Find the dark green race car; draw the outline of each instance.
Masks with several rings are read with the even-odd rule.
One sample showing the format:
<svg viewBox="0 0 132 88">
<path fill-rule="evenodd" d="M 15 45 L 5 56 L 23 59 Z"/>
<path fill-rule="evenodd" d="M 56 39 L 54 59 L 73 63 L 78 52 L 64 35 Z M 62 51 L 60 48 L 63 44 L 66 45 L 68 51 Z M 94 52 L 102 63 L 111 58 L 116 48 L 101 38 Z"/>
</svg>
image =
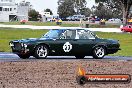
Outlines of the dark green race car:
<svg viewBox="0 0 132 88">
<path fill-rule="evenodd" d="M 33 38 L 18 40 L 10 41 L 10 43 L 9 43 L 12 49 L 12 52 L 16 54 L 21 58 L 26 59 L 24 58 L 29 58 L 30 56 L 34 56 L 35 58 L 42 59 L 47 57 L 48 56 L 74 56 L 81 59 L 85 57 L 86 56 L 92 56 L 97 59 L 100 59 L 104 57 L 105 55 L 110 54 L 116 53 L 119 49 L 120 51 L 120 45 L 118 41 L 117 40 L 107 39 L 102 39 L 96 36 L 95 34 L 88 30 L 84 29 L 52 29 L 40 38 Z"/>
</svg>

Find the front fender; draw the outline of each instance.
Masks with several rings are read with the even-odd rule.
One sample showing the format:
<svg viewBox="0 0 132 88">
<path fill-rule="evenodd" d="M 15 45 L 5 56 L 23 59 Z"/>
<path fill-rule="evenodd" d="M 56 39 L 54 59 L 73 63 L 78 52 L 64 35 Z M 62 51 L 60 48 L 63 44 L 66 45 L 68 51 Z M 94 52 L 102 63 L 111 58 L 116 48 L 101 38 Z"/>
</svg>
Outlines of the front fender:
<svg viewBox="0 0 132 88">
<path fill-rule="evenodd" d="M 92 47 L 92 49 L 93 49 L 98 46 L 102 46 L 106 48 L 107 50 L 107 43 L 101 42 L 103 43 L 99 43 Z"/>
</svg>

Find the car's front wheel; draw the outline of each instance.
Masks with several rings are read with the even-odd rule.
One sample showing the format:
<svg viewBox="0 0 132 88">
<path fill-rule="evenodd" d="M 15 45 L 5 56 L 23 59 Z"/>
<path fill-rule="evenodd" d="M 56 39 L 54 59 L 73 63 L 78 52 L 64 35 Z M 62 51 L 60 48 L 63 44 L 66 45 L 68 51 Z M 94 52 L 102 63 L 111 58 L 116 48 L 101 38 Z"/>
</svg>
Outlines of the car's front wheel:
<svg viewBox="0 0 132 88">
<path fill-rule="evenodd" d="M 98 46 L 94 48 L 93 53 L 93 58 L 97 59 L 101 59 L 105 56 L 106 52 L 106 49 L 102 46 Z"/>
<path fill-rule="evenodd" d="M 25 59 L 30 57 L 30 55 L 26 54 L 17 54 L 20 58 Z"/>
<path fill-rule="evenodd" d="M 35 56 L 34 54 L 35 58 L 40 59 L 44 59 L 48 56 L 49 50 L 47 46 L 45 45 L 38 45 L 35 50 Z"/>
</svg>

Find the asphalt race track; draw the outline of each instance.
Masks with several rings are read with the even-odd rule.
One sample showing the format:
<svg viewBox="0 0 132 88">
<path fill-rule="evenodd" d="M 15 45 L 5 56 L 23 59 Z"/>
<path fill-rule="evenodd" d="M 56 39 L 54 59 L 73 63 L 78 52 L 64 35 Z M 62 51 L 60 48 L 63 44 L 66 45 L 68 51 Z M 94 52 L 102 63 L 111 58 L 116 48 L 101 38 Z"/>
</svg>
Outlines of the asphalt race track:
<svg viewBox="0 0 132 88">
<path fill-rule="evenodd" d="M 16 54 L 4 52 L 0 52 L 0 62 L 1 62 L 5 61 L 3 62 L 8 61 L 30 61 L 39 60 L 33 57 L 31 57 L 28 59 L 23 59 L 19 58 Z M 81 58 L 79 59 L 77 59 L 73 56 L 49 56 L 48 55 L 47 60 L 81 60 Z M 105 56 L 103 60 L 122 60 L 127 61 L 132 60 L 132 57 L 117 56 L 116 56 Z M 96 60 L 98 59 L 94 59 L 90 56 L 87 56 L 83 59 L 88 60 Z M 43 59 L 38 59 L 41 60 Z"/>
</svg>

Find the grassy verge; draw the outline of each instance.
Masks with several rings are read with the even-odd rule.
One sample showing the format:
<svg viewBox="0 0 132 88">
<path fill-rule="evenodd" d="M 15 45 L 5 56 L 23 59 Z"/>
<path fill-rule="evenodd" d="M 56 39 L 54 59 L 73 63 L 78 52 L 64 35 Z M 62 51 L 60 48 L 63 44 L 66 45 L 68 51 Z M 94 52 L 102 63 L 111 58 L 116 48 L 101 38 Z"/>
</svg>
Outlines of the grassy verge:
<svg viewBox="0 0 132 88">
<path fill-rule="evenodd" d="M 132 56 L 132 34 L 128 33 L 96 33 L 99 37 L 103 38 L 107 38 L 119 40 L 121 47 L 120 48 L 122 49 L 113 55 L 126 56 Z"/>
<path fill-rule="evenodd" d="M 4 23 L 1 22 L 0 24 L 11 25 L 29 25 L 42 26 L 57 26 L 55 22 L 27 22 L 26 24 L 22 24 L 19 22 L 2 22 Z M 92 28 L 119 28 L 120 26 L 121 25 L 113 24 L 109 24 L 107 23 L 106 25 L 92 24 L 91 23 L 89 27 Z M 63 27 L 79 27 L 80 26 L 79 23 L 81 22 L 72 22 L 66 21 L 62 23 L 63 24 L 59 26 Z"/>
<path fill-rule="evenodd" d="M 0 23 L 0 24 L 11 25 L 29 25 L 42 26 L 57 26 L 59 25 L 55 25 L 57 24 L 54 22 L 27 22 L 26 24 L 22 24 L 19 22 L 2 22 L 4 23 Z M 80 25 L 76 24 L 64 23 L 61 25 L 60 26 L 63 27 L 78 27 Z"/>
<path fill-rule="evenodd" d="M 30 30 L 26 29 L 28 30 L 23 29 L 19 29 L 18 31 L 18 29 L 4 28 L 5 29 L 1 28 L 0 29 L 0 51 L 5 52 L 10 52 L 11 50 L 9 46 L 9 41 L 14 40 L 20 39 L 31 38 L 37 38 L 42 37 L 40 36 L 44 34 L 48 31 L 46 30 L 34 30 L 28 29 Z"/>
<path fill-rule="evenodd" d="M 90 28 L 120 28 L 120 25 L 109 24 L 103 25 L 96 24 L 92 24 L 91 23 Z"/>
<path fill-rule="evenodd" d="M 47 32 L 47 30 L 36 30 L 26 29 L 28 30 L 24 29 L 18 29 L 20 30 L 16 29 L 12 29 L 11 31 L 11 28 L 0 28 L 0 51 L 6 52 L 10 52 L 11 50 L 8 43 L 9 43 L 9 41 L 18 39 L 31 38 L 37 38 L 42 37 L 40 36 Z M 104 38 L 106 38 L 115 39 L 120 41 L 121 47 L 122 50 L 113 55 L 126 56 L 132 56 L 132 34 L 126 33 L 122 34 L 116 33 L 104 33 L 98 32 L 96 33 L 99 37 Z"/>
</svg>

